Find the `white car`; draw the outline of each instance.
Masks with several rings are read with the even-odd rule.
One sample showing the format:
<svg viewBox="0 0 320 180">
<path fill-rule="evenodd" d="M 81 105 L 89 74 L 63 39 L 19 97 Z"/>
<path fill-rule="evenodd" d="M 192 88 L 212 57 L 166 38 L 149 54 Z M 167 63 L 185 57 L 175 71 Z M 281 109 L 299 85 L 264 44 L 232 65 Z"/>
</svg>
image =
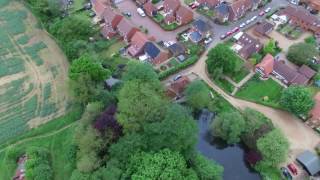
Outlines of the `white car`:
<svg viewBox="0 0 320 180">
<path fill-rule="evenodd" d="M 145 17 L 146 15 L 144 11 L 142 10 L 144 9 L 138 8 L 137 7 L 137 11 L 140 16 Z"/>
<path fill-rule="evenodd" d="M 204 43 L 207 44 L 211 43 L 213 40 L 212 38 L 209 38 L 205 40 Z"/>
<path fill-rule="evenodd" d="M 246 23 L 247 25 L 251 23 L 252 22 L 251 19 L 247 20 Z"/>
<path fill-rule="evenodd" d="M 257 18 L 257 16 L 255 16 L 251 18 L 251 21 L 255 21 Z"/>
<path fill-rule="evenodd" d="M 246 26 L 246 23 L 241 23 L 243 24 L 239 24 L 241 25 L 238 27 L 243 28 Z"/>
<path fill-rule="evenodd" d="M 266 14 L 267 13 L 271 11 L 271 8 L 269 7 L 265 9 Z"/>
</svg>

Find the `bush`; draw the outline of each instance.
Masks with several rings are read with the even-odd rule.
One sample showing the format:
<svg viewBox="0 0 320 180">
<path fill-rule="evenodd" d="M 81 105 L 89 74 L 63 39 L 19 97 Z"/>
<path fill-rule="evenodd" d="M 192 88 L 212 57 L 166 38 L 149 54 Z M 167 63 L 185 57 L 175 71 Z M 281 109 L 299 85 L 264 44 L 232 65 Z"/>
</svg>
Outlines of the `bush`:
<svg viewBox="0 0 320 180">
<path fill-rule="evenodd" d="M 26 175 L 27 179 L 38 180 L 49 180 L 53 179 L 53 172 L 51 166 L 51 160 L 49 151 L 43 148 L 37 148 L 33 147 L 28 149 L 26 155 L 27 155 L 26 168 Z"/>
</svg>

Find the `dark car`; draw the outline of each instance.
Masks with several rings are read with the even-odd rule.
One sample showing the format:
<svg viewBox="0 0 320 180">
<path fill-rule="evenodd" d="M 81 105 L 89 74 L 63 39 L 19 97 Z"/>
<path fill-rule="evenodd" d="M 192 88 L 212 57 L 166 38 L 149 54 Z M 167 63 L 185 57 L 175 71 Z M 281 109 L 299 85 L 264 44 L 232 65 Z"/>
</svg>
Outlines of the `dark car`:
<svg viewBox="0 0 320 180">
<path fill-rule="evenodd" d="M 287 179 L 291 180 L 292 178 L 291 174 L 290 173 L 287 168 L 283 167 L 280 168 L 280 169 L 282 172 L 283 176 Z"/>
</svg>

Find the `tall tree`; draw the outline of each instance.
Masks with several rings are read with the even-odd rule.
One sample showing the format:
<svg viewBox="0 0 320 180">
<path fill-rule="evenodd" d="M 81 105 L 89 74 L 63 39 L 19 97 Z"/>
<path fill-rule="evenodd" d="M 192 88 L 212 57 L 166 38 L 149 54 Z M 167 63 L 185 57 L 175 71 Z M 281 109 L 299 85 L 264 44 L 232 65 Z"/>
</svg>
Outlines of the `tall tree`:
<svg viewBox="0 0 320 180">
<path fill-rule="evenodd" d="M 156 122 L 162 120 L 165 114 L 168 102 L 156 91 L 154 89 L 154 85 L 147 83 L 143 83 L 140 81 L 133 80 L 125 83 L 120 92 L 118 97 L 119 101 L 118 106 L 119 114 L 118 112 L 117 118 L 119 122 L 123 127 L 125 132 L 131 132 L 140 131 L 145 123 L 149 122 Z"/>
<path fill-rule="evenodd" d="M 95 62 L 94 63 L 94 59 L 89 55 L 88 54 L 84 54 L 79 58 L 73 61 L 70 67 L 69 74 L 70 79 L 75 80 L 76 80 L 79 78 L 80 74 L 87 74 L 90 76 L 93 81 L 100 81 L 104 80 L 111 74 L 110 71 L 102 67 L 102 65 Z"/>
<path fill-rule="evenodd" d="M 268 53 L 274 56 L 276 55 L 276 48 L 277 48 L 275 40 L 272 39 L 264 46 L 263 51 L 264 54 L 268 54 Z"/>
<path fill-rule="evenodd" d="M 291 86 L 283 90 L 280 101 L 280 104 L 287 109 L 293 113 L 297 115 L 305 115 L 311 110 L 314 105 L 314 101 L 311 94 L 308 89 L 305 88 L 300 86 Z"/>
<path fill-rule="evenodd" d="M 199 80 L 195 81 L 192 82 L 192 83 L 188 85 L 185 91 L 187 103 L 192 107 L 195 109 L 199 110 L 208 106 L 209 105 L 210 97 L 210 92 L 208 88 L 205 83 Z"/>
<path fill-rule="evenodd" d="M 200 180 L 218 180 L 222 179 L 223 173 L 223 167 L 219 165 L 215 162 L 211 160 L 208 159 L 202 155 L 198 153 L 197 153 L 194 158 L 191 159 L 191 161 L 192 167 L 197 174 Z"/>
<path fill-rule="evenodd" d="M 192 169 L 188 169 L 185 160 L 182 155 L 177 152 L 168 150 L 169 149 L 164 149 L 157 153 L 147 153 L 143 152 L 135 154 L 130 160 L 127 166 L 127 171 L 126 169 L 125 177 L 130 178 L 134 180 L 153 179 L 174 180 L 191 179 L 189 174 L 195 174 Z"/>
<path fill-rule="evenodd" d="M 263 158 L 262 163 L 266 164 L 266 165 L 275 167 L 286 160 L 289 148 L 289 144 L 288 140 L 287 140 L 279 129 L 274 129 L 263 137 L 258 140 L 257 143 L 257 147 L 260 153 L 262 154 Z"/>
<path fill-rule="evenodd" d="M 300 43 L 290 46 L 288 51 L 287 58 L 294 63 L 298 65 L 309 64 L 310 61 L 313 57 L 318 55 L 318 52 L 315 46 L 311 44 L 303 43 Z"/>
<path fill-rule="evenodd" d="M 225 73 L 235 73 L 235 72 L 240 70 L 240 67 L 237 67 L 237 61 L 238 57 L 235 54 L 230 48 L 230 47 L 224 44 L 218 44 L 217 46 L 210 50 L 210 51 L 208 54 L 208 58 L 206 61 L 208 69 L 208 71 L 211 75 L 213 73 L 215 69 L 220 68 L 222 68 L 224 74 Z"/>
<path fill-rule="evenodd" d="M 211 126 L 211 131 L 214 135 L 218 136 L 227 141 L 228 144 L 233 144 L 239 142 L 241 134 L 245 131 L 245 128 L 246 124 L 244 119 L 240 113 L 236 111 L 232 112 L 229 112 L 220 114 L 213 122 Z"/>
<path fill-rule="evenodd" d="M 185 155 L 190 153 L 193 149 L 197 141 L 197 127 L 195 122 L 190 114 L 187 110 L 182 107 L 178 105 L 171 105 L 166 113 L 165 118 L 160 122 L 151 123 L 146 125 L 144 129 L 144 134 L 145 138 L 148 143 L 148 150 L 152 150 L 156 151 L 160 149 L 167 148 L 178 152 L 182 152 Z"/>
</svg>

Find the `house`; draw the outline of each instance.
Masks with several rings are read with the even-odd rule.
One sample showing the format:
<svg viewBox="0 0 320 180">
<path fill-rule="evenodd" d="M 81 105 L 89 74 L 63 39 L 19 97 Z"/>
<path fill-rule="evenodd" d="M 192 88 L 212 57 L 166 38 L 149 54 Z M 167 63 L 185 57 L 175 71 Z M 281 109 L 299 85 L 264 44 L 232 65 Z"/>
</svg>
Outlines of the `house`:
<svg viewBox="0 0 320 180">
<path fill-rule="evenodd" d="M 216 7 L 215 10 L 216 20 L 221 23 L 224 23 L 228 21 L 229 17 L 229 8 L 227 3 L 222 3 Z"/>
<path fill-rule="evenodd" d="M 262 23 L 256 25 L 256 28 L 255 26 L 253 33 L 254 31 L 254 34 L 261 37 L 263 36 L 267 36 L 273 31 L 274 25 L 271 23 L 267 21 L 263 21 Z"/>
<path fill-rule="evenodd" d="M 207 23 L 200 19 L 197 20 L 192 23 L 192 31 L 194 31 L 198 32 L 201 36 L 201 38 L 203 38 L 207 37 L 211 35 L 211 26 Z"/>
<path fill-rule="evenodd" d="M 229 21 L 235 21 L 239 19 L 245 15 L 247 11 L 249 11 L 252 7 L 252 1 L 250 0 L 237 0 L 230 4 L 229 5 Z"/>
<path fill-rule="evenodd" d="M 116 13 L 108 6 L 109 7 L 106 7 L 104 12 L 103 15 L 103 19 L 105 23 L 102 28 L 101 30 L 101 34 L 106 38 L 109 39 L 113 37 L 113 36 L 117 34 L 117 27 L 121 20 L 122 20 L 123 16 L 120 15 Z"/>
<path fill-rule="evenodd" d="M 172 44 L 172 45 L 168 47 L 169 51 L 170 52 L 172 56 L 176 57 L 180 55 L 184 55 L 186 53 L 186 49 L 183 44 L 179 43 L 176 43 Z"/>
<path fill-rule="evenodd" d="M 164 9 L 163 11 L 167 14 L 171 14 L 175 15 L 176 12 L 181 5 L 181 2 L 178 0 L 164 0 L 164 1 L 163 5 Z"/>
<path fill-rule="evenodd" d="M 242 33 L 241 37 L 239 38 L 238 39 L 236 43 L 237 48 L 236 49 L 237 52 L 242 58 L 247 59 L 253 55 L 254 53 L 258 53 L 263 47 L 263 45 L 256 39 L 246 33 Z"/>
<path fill-rule="evenodd" d="M 190 79 L 186 76 L 182 76 L 181 78 L 173 82 L 167 87 L 166 94 L 168 97 L 175 98 L 181 98 L 183 95 L 183 93 L 185 89 L 190 82 Z"/>
<path fill-rule="evenodd" d="M 314 71 L 308 67 L 307 66 L 303 66 L 301 67 L 297 70 L 294 69 L 285 64 L 284 61 L 275 61 L 274 65 L 274 69 L 273 74 L 277 79 L 281 80 L 284 84 L 289 85 L 307 85 L 307 84 L 314 75 L 313 73 Z"/>
<path fill-rule="evenodd" d="M 305 0 L 304 2 L 306 3 L 311 10 L 316 11 L 320 11 L 320 1 L 318 0 Z"/>
<path fill-rule="evenodd" d="M 320 173 L 320 159 L 317 155 L 312 152 L 308 150 L 307 150 L 302 153 L 298 155 L 296 159 L 309 174 L 311 176 L 316 175 L 319 171 Z"/>
<path fill-rule="evenodd" d="M 130 42 L 131 40 L 131 39 L 136 32 L 140 30 L 139 29 L 135 27 L 131 24 L 125 19 L 123 18 L 117 26 L 117 28 L 119 35 L 125 40 L 123 41 Z"/>
<path fill-rule="evenodd" d="M 135 57 L 139 55 L 143 52 L 145 44 L 149 41 L 147 36 L 144 33 L 140 32 L 136 32 L 133 36 L 131 40 L 131 44 L 129 48 L 128 47 L 128 52 L 131 56 Z"/>
<path fill-rule="evenodd" d="M 222 0 L 197 0 L 197 1 L 201 6 L 205 6 L 212 9 L 216 7 L 216 6 L 222 2 Z"/>
<path fill-rule="evenodd" d="M 176 12 L 176 21 L 178 25 L 183 25 L 187 24 L 193 20 L 193 13 L 189 8 L 182 6 L 180 6 Z"/>
<path fill-rule="evenodd" d="M 302 65 L 298 70 L 299 73 L 303 75 L 310 80 L 311 79 L 316 75 L 316 71 L 315 71 L 309 67 L 305 65 Z"/>
<path fill-rule="evenodd" d="M 311 111 L 310 112 L 310 118 L 306 123 L 313 128 L 317 128 L 320 127 L 320 92 L 318 92 L 315 96 L 314 98 L 315 102 L 315 104 Z"/>
<path fill-rule="evenodd" d="M 262 60 L 259 64 L 257 64 L 255 69 L 257 73 L 258 73 L 264 78 L 268 78 L 271 73 L 273 72 L 274 62 L 274 58 L 271 54 L 267 54 Z"/>
<path fill-rule="evenodd" d="M 147 42 L 145 45 L 144 52 L 145 54 L 148 58 L 149 62 L 150 62 L 155 65 L 160 64 L 165 61 L 169 58 L 169 53 L 164 51 L 159 47 L 153 43 L 151 42 Z"/>
<path fill-rule="evenodd" d="M 152 3 L 152 1 L 149 1 L 143 5 L 143 8 L 148 16 L 152 17 L 157 13 L 157 9 Z"/>
<path fill-rule="evenodd" d="M 176 16 L 175 18 L 174 14 L 167 14 L 164 19 L 164 22 L 169 25 L 170 24 L 174 23 L 176 20 Z"/>
<path fill-rule="evenodd" d="M 108 6 L 110 6 L 110 1 L 100 0 L 91 0 L 92 8 L 95 13 L 96 13 L 96 17 L 98 18 L 98 21 L 103 19 L 103 14 Z"/>
<path fill-rule="evenodd" d="M 320 20 L 315 16 L 311 14 L 305 9 L 301 7 L 297 7 L 287 6 L 287 7 L 279 12 L 279 15 L 286 15 L 289 20 L 289 22 L 296 25 L 301 27 L 302 28 L 307 31 L 310 31 L 317 35 L 318 34 L 320 34 Z"/>
</svg>

